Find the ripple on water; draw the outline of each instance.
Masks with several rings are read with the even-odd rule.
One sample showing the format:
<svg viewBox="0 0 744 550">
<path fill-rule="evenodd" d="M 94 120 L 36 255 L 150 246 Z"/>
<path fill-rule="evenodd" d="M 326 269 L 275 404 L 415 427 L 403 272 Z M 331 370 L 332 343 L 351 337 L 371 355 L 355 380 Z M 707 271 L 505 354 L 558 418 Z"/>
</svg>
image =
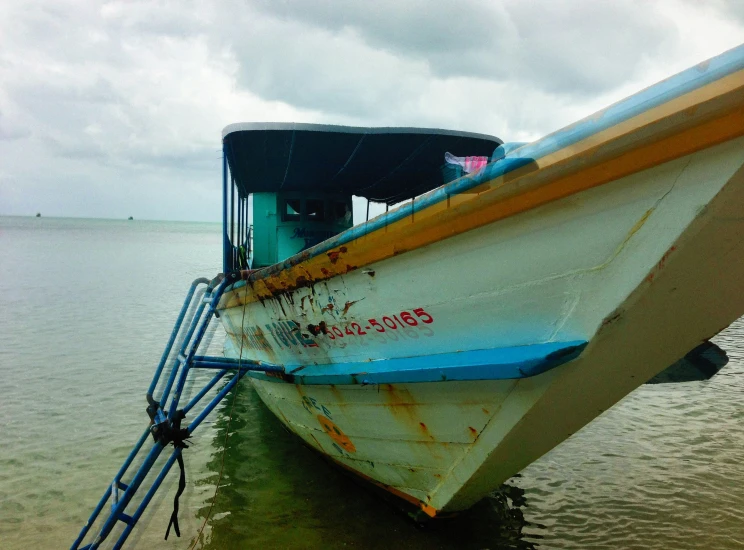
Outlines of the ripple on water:
<svg viewBox="0 0 744 550">
<path fill-rule="evenodd" d="M 171 475 L 138 529 L 132 547 L 188 548 L 209 510 L 224 460 L 223 478 L 203 539 L 205 548 L 380 548 L 472 549 L 597 548 L 743 548 L 744 472 L 740 451 L 744 446 L 744 344 L 744 323 L 738 322 L 715 338 L 732 359 L 719 375 L 707 382 L 642 387 L 460 517 L 421 528 L 354 481 L 333 468 L 287 433 L 246 383 L 239 385 L 227 448 L 223 448 L 229 410 L 224 402 L 185 454 L 188 487 L 180 502 L 183 537 L 162 541 L 178 476 Z M 2 549 L 57 548 L 72 541 L 145 423 L 143 394 L 191 279 L 216 273 L 220 264 L 220 224 L 124 223 L 96 220 L 0 219 L 0 333 L 3 337 L 0 359 L 4 393 L 0 405 L 0 538 Z"/>
<path fill-rule="evenodd" d="M 741 548 L 744 535 L 744 469 L 740 457 L 744 436 L 740 395 L 744 386 L 744 356 L 741 352 L 744 323 L 740 320 L 716 338 L 716 342 L 728 351 L 730 362 L 721 374 L 708 381 L 673 385 L 643 386 L 564 443 L 527 468 L 517 483 L 525 489 L 529 505 L 525 517 L 546 525 L 545 516 L 550 516 L 549 532 L 543 534 L 546 547 L 562 548 Z M 556 489 L 555 478 L 572 481 Z M 575 460 L 591 454 L 594 460 Z"/>
</svg>

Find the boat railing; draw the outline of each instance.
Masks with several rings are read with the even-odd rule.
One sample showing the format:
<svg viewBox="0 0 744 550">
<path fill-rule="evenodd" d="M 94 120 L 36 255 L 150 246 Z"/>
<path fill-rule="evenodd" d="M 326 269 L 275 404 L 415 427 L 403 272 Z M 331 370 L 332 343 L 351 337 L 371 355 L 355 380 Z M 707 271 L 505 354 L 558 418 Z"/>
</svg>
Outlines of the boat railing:
<svg viewBox="0 0 744 550">
<path fill-rule="evenodd" d="M 72 550 L 95 550 L 109 536 L 120 521 L 125 527 L 112 547 L 121 549 L 173 465 L 177 461 L 181 469 L 181 476 L 174 504 L 174 510 L 166 532 L 166 540 L 172 526 L 179 537 L 178 500 L 186 485 L 181 452 L 188 447 L 187 441 L 197 428 L 248 371 L 283 373 L 283 367 L 252 360 L 217 357 L 200 354 L 200 347 L 208 347 L 205 336 L 224 290 L 240 278 L 240 271 L 225 275 L 221 275 L 210 281 L 204 278 L 196 279 L 191 285 L 146 394 L 147 408 L 150 424 L 140 436 L 72 545 Z M 180 401 L 190 375 L 198 368 L 217 371 L 184 406 Z M 167 445 L 173 445 L 173 450 L 155 479 L 142 495 L 143 483 Z M 210 399 L 185 427 L 181 427 L 187 417 L 228 374 L 233 375 Z M 83 545 L 94 525 L 100 525 L 93 540 Z M 127 476 L 130 467 L 136 462 L 141 463 L 132 476 Z M 108 514 L 101 518 L 102 511 L 109 501 L 111 506 Z M 170 368 L 168 375 L 162 378 L 166 367 Z"/>
</svg>

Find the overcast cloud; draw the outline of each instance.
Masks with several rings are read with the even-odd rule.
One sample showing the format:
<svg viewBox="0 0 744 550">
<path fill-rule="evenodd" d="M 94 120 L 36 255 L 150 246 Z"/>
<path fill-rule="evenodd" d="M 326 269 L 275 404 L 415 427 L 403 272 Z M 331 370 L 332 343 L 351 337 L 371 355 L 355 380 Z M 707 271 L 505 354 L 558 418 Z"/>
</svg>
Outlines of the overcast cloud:
<svg viewBox="0 0 744 550">
<path fill-rule="evenodd" d="M 378 126 L 400 125 L 449 128 L 494 134 L 509 142 L 536 139 L 678 71 L 738 45 L 744 37 L 744 2 L 673 0 L 599 2 L 595 0 L 495 0 L 346 2 L 258 0 L 178 1 L 3 0 L 0 4 L 0 214 L 66 216 L 199 220 L 220 219 L 220 139 L 223 126 L 239 121 L 296 121 Z"/>
</svg>

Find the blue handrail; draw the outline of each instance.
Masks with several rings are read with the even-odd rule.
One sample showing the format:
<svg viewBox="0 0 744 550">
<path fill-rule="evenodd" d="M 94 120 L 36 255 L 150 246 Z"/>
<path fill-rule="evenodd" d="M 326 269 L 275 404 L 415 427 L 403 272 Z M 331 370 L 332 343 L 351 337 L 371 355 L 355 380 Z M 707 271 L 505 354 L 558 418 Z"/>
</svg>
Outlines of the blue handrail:
<svg viewBox="0 0 744 550">
<path fill-rule="evenodd" d="M 122 547 L 170 470 L 181 454 L 183 440 L 189 437 L 247 372 L 252 371 L 284 373 L 284 367 L 253 360 L 196 355 L 225 288 L 240 278 L 237 272 L 209 280 L 200 277 L 192 283 L 147 392 L 148 412 L 152 422 L 139 438 L 72 545 L 71 550 L 96 550 L 110 534 L 119 520 L 126 525 L 112 547 L 118 549 Z M 184 407 L 179 409 L 179 402 L 189 374 L 193 368 L 219 370 Z M 174 449 L 132 514 L 127 514 L 127 509 L 161 453 L 172 442 Z M 179 430 L 181 420 L 231 371 L 234 375 L 207 404 L 185 429 Z M 155 399 L 154 394 L 174 344 L 182 332 L 184 337 L 159 400 Z M 122 481 L 129 468 L 142 451 L 149 435 L 153 435 L 153 441 L 144 459 L 128 484 Z M 186 314 L 193 302 L 197 287 L 202 284 L 207 285 L 204 296 L 187 328 L 182 327 Z M 81 546 L 109 499 L 112 508 L 92 542 Z M 170 398 L 170 404 L 166 413 L 165 406 Z M 177 378 L 176 389 L 172 390 Z"/>
<path fill-rule="evenodd" d="M 189 289 L 170 337 L 154 375 L 152 382 L 147 392 L 150 397 L 154 394 L 158 381 L 170 352 L 178 334 L 187 311 L 188 310 L 197 287 L 201 284 L 209 284 L 209 280 L 205 278 L 199 278 L 194 280 Z"/>
</svg>

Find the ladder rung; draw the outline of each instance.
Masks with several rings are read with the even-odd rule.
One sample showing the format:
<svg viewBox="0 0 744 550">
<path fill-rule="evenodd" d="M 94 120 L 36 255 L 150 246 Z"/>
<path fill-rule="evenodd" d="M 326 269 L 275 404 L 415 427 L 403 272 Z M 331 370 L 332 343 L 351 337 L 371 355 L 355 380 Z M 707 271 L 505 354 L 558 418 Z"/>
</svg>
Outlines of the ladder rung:
<svg viewBox="0 0 744 550">
<path fill-rule="evenodd" d="M 119 520 L 127 524 L 128 525 L 133 526 L 135 523 L 134 519 L 130 516 L 122 512 L 122 513 L 119 514 Z"/>
<path fill-rule="evenodd" d="M 164 403 L 170 397 L 170 407 L 175 410 L 193 364 L 189 357 L 196 354 L 212 318 L 215 314 L 214 301 L 219 299 L 227 285 L 236 278 L 232 275 L 221 281 L 217 287 L 201 296 L 195 294 L 196 287 L 201 283 L 211 284 L 207 279 L 197 279 L 192 284 L 157 368 L 147 395 L 148 401 L 148 415 L 151 419 L 151 424 L 144 432 L 117 475 L 110 484 L 90 518 L 85 524 L 73 546 L 74 549 L 89 550 L 95 548 L 115 530 L 119 521 L 127 525 L 119 535 L 113 547 L 120 548 L 134 528 L 140 516 L 161 484 L 177 455 L 172 454 L 156 479 L 150 483 L 150 488 L 142 499 L 133 515 L 125 514 L 125 508 L 131 504 L 135 493 L 142 485 L 165 445 L 157 436 L 147 452 L 143 450 L 144 443 L 149 440 L 149 435 L 159 436 L 163 429 L 174 425 L 153 395 L 157 389 L 164 366 L 169 362 L 173 365 L 161 397 Z M 241 369 L 211 400 L 189 425 L 185 431 L 189 433 L 195 429 L 228 393 L 245 372 Z M 188 410 L 195 406 L 223 376 L 224 372 L 216 374 L 205 387 L 183 408 L 176 410 L 182 419 Z M 129 482 L 125 483 L 119 479 L 142 451 L 148 453 Z M 91 527 L 103 513 L 103 524 L 94 542 L 82 547 L 78 546 L 88 534 Z M 182 325 L 186 314 L 200 299 L 210 307 L 204 313 L 204 305 L 196 307 L 186 329 Z M 188 333 L 189 341 L 179 343 L 180 351 L 172 350 L 179 336 L 183 339 Z M 107 513 L 102 511 L 109 500 L 112 509 Z"/>
</svg>

